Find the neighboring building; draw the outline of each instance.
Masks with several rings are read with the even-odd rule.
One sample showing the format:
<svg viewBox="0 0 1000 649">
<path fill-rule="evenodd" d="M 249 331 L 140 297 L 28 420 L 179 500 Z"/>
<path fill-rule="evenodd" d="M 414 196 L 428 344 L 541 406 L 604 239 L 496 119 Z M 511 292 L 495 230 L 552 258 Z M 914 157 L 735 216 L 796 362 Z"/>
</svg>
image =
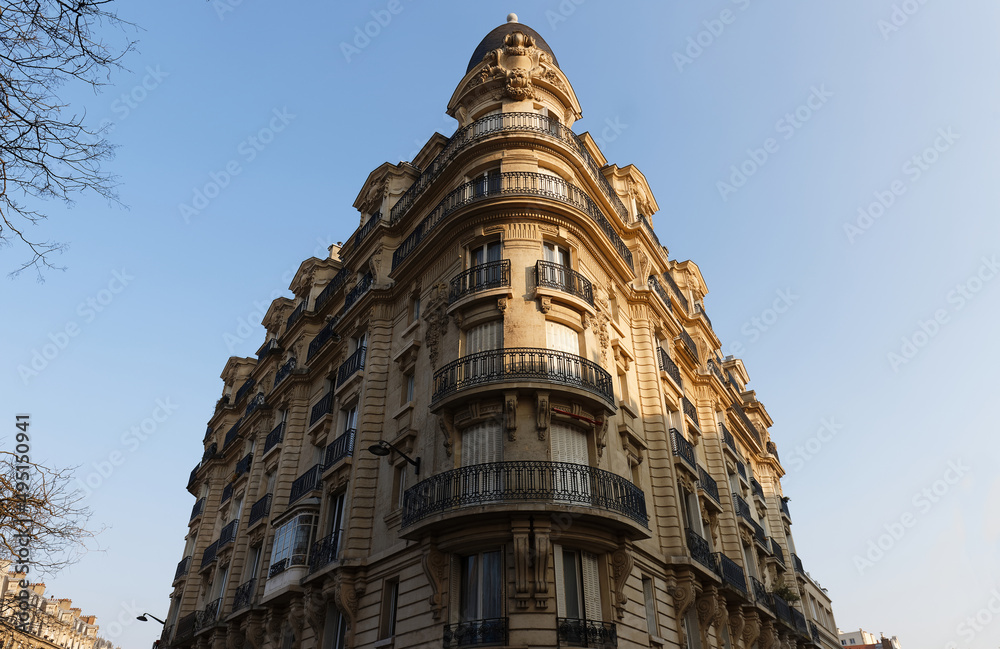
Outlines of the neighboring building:
<svg viewBox="0 0 1000 649">
<path fill-rule="evenodd" d="M 28 610 L 30 614 L 29 629 L 25 631 L 19 630 L 14 620 L 15 616 L 22 611 L 20 582 L 26 575 L 9 571 L 10 561 L 0 561 L 0 648 L 8 649 L 110 649 L 113 644 L 97 635 L 99 628 L 95 616 L 83 616 L 81 609 L 72 607 L 72 599 L 45 598 L 45 583 L 32 583 L 28 589 Z"/>
<path fill-rule="evenodd" d="M 843 632 L 838 629 L 838 633 L 841 645 L 851 647 L 854 649 L 901 649 L 897 636 L 888 638 L 881 634 L 877 637 L 873 634 L 861 629 L 857 631 Z"/>
<path fill-rule="evenodd" d="M 840 647 L 829 597 L 806 574 L 791 537 L 791 517 L 779 480 L 785 474 L 768 431 L 772 423 L 740 360 L 724 356 L 703 304 L 707 288 L 696 263 L 671 259 L 651 227 L 658 206 L 640 170 L 607 164 L 592 136 L 571 131 L 582 109 L 546 41 L 528 27 L 509 21 L 483 38 L 447 107 L 460 126 L 451 138 L 435 134 L 411 162 L 385 163 L 370 173 L 355 202 L 361 227 L 327 258 L 303 261 L 289 288 L 296 297 L 275 299 L 264 318 L 266 338 L 255 358 L 230 358 L 222 373 L 225 391 L 208 423 L 202 460 L 191 472 L 188 489 L 196 497 L 162 640 L 175 648 L 332 649 L 351 647 L 589 646 L 788 649 L 792 647 Z"/>
</svg>

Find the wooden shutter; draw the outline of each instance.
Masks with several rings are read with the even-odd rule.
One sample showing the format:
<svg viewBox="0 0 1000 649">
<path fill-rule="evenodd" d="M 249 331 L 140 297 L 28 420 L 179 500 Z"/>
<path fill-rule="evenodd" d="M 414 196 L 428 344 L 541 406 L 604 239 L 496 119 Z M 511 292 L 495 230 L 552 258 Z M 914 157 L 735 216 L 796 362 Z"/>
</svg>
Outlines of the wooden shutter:
<svg viewBox="0 0 1000 649">
<path fill-rule="evenodd" d="M 486 421 L 466 428 L 462 434 L 462 466 L 468 466 L 476 464 L 502 462 L 503 448 L 502 437 L 499 422 L 493 421 Z"/>
<path fill-rule="evenodd" d="M 556 585 L 557 617 L 566 617 L 565 586 L 565 581 L 563 565 L 562 545 L 552 544 Z"/>
<path fill-rule="evenodd" d="M 587 620 L 602 621 L 601 601 L 601 594 L 597 556 L 591 553 L 581 552 L 583 591 L 585 614 Z"/>
<path fill-rule="evenodd" d="M 579 355 L 580 351 L 579 338 L 579 334 L 572 328 L 557 322 L 546 321 L 546 332 L 547 346 L 549 350 L 563 352 L 575 355 Z"/>
<path fill-rule="evenodd" d="M 466 354 L 473 354 L 478 352 L 499 349 L 503 346 L 502 342 L 503 338 L 502 320 L 493 320 L 469 329 L 466 334 Z"/>
<path fill-rule="evenodd" d="M 586 434 L 579 430 L 568 425 L 560 423 L 552 423 L 550 427 L 552 442 L 552 460 L 558 462 L 566 462 L 576 464 L 589 465 L 589 454 Z"/>
</svg>

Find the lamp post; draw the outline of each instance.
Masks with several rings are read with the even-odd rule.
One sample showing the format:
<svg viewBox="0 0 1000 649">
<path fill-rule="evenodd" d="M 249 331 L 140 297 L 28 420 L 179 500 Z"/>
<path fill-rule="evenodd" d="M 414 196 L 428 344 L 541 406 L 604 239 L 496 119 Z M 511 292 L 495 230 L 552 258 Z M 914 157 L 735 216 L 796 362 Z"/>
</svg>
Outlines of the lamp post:
<svg viewBox="0 0 1000 649">
<path fill-rule="evenodd" d="M 390 443 L 380 439 L 379 442 L 368 447 L 369 452 L 377 456 L 383 457 L 388 456 L 394 451 L 399 454 L 402 458 L 415 467 L 415 475 L 419 475 L 420 463 L 420 458 L 418 457 L 414 460 L 402 451 Z"/>
<path fill-rule="evenodd" d="M 151 618 L 164 625 L 166 625 L 164 621 L 151 614 L 147 613 L 143 613 L 142 615 L 136 617 L 137 620 L 145 622 L 148 621 L 147 616 Z"/>
</svg>

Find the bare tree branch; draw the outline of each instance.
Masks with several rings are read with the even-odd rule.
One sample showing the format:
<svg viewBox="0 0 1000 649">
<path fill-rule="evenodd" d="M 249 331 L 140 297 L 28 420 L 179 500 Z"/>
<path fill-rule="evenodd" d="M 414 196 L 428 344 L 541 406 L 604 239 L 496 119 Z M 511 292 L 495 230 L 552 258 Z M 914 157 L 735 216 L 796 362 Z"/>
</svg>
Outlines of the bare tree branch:
<svg viewBox="0 0 1000 649">
<path fill-rule="evenodd" d="M 134 49 L 135 42 L 127 39 L 116 49 L 99 38 L 113 28 L 133 28 L 108 7 L 114 0 L 78 0 L 72 3 L 61 0 L 0 0 L 0 246 L 27 248 L 30 257 L 9 274 L 15 276 L 32 267 L 42 282 L 45 270 L 57 268 L 51 257 L 65 249 L 66 243 L 34 240 L 26 230 L 48 217 L 34 205 L 38 200 L 57 199 L 71 205 L 75 196 L 89 190 L 117 204 L 116 178 L 101 170 L 101 163 L 113 156 L 114 148 L 104 137 L 104 131 L 88 128 L 82 115 L 68 113 L 71 107 L 60 99 L 57 91 L 68 82 L 87 84 L 96 91 L 106 84 L 113 69 L 121 68 L 122 58 Z"/>
</svg>

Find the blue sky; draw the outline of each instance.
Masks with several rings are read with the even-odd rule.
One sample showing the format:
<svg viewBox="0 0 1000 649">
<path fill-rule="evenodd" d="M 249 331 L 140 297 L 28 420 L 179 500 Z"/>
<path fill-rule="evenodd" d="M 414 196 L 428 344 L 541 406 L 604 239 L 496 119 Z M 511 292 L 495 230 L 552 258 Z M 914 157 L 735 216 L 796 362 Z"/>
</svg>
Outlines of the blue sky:
<svg viewBox="0 0 1000 649">
<path fill-rule="evenodd" d="M 1000 641 L 999 488 L 993 370 L 999 359 L 995 323 L 1000 312 L 1000 235 L 996 151 L 1000 150 L 999 6 L 985 0 L 853 0 L 813 3 L 714 0 L 710 2 L 418 2 L 403 0 L 368 43 L 353 40 L 390 2 L 276 4 L 214 0 L 164 3 L 120 2 L 120 14 L 141 26 L 139 50 L 101 95 L 66 90 L 94 123 L 111 119 L 124 210 L 85 196 L 73 207 L 45 205 L 52 217 L 35 234 L 72 243 L 57 261 L 69 267 L 37 285 L 30 274 L 2 284 L 5 309 L 0 386 L 10 444 L 14 412 L 32 413 L 35 459 L 57 465 L 80 465 L 79 476 L 95 486 L 87 499 L 104 530 L 97 550 L 48 584 L 55 594 L 71 597 L 123 646 L 145 646 L 159 634 L 159 625 L 134 621 L 133 606 L 164 616 L 193 498 L 183 488 L 200 455 L 203 429 L 223 386 L 218 378 L 229 354 L 252 355 L 262 340 L 261 315 L 303 259 L 350 235 L 359 223 L 351 204 L 371 168 L 411 157 L 433 132 L 454 132 L 444 109 L 479 40 L 512 10 L 547 39 L 582 103 L 585 117 L 574 128 L 598 137 L 609 161 L 642 169 L 662 209 L 652 220 L 673 257 L 697 262 L 711 290 L 705 304 L 725 349 L 745 359 L 754 388 L 776 422 L 772 431 L 785 465 L 797 547 L 808 571 L 829 590 L 839 626 L 898 635 L 905 646 L 995 648 Z M 69 326 L 75 332 L 35 376 L 17 371 Z M 23 250 L 6 248 L 0 257 L 5 272 L 21 261 Z M 146 440 L 122 436 L 148 418 Z M 102 477 L 98 469 L 117 451 L 122 462 Z"/>
</svg>

